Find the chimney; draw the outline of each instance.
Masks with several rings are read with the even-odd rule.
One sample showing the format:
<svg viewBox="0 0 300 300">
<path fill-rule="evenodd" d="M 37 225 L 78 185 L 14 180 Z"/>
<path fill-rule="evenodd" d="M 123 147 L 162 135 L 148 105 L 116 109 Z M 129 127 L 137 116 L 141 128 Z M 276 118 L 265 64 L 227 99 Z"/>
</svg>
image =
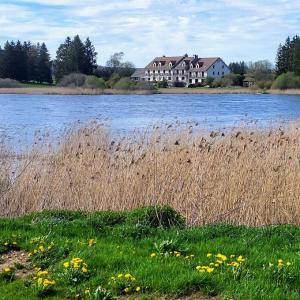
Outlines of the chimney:
<svg viewBox="0 0 300 300">
<path fill-rule="evenodd" d="M 198 55 L 196 54 L 193 55 L 194 59 L 198 59 Z"/>
</svg>

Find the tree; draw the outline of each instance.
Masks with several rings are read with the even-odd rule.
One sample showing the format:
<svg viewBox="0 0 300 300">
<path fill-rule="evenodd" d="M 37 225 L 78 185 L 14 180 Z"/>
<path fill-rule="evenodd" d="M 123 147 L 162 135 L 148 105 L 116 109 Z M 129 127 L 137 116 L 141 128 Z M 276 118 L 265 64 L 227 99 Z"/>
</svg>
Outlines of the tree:
<svg viewBox="0 0 300 300">
<path fill-rule="evenodd" d="M 233 62 L 229 64 L 229 67 L 232 73 L 237 74 L 244 75 L 248 72 L 248 68 L 246 63 L 243 61 L 239 62 Z"/>
<path fill-rule="evenodd" d="M 68 36 L 64 43 L 59 46 L 56 57 L 55 64 L 55 76 L 58 82 L 63 76 L 73 73 L 80 73 L 88 75 L 92 74 L 95 67 L 97 54 L 94 47 L 89 39 L 87 39 L 84 44 L 77 34 L 72 40 Z"/>
<path fill-rule="evenodd" d="M 296 36 L 291 39 L 290 37 L 287 38 L 284 45 L 280 44 L 277 52 L 276 65 L 276 75 L 278 76 L 284 73 L 290 72 L 294 72 L 299 75 L 300 75 L 300 37 L 296 35 Z"/>
<path fill-rule="evenodd" d="M 114 54 L 113 54 L 107 62 L 106 65 L 106 67 L 110 69 L 112 74 L 116 73 L 121 77 L 129 77 L 134 73 L 135 69 L 135 68 L 134 64 L 128 61 L 124 62 L 123 63 L 124 54 L 123 52 L 119 52 Z"/>
<path fill-rule="evenodd" d="M 273 80 L 274 78 L 274 70 L 273 66 L 271 62 L 267 60 L 260 60 L 262 61 L 250 62 L 248 65 L 248 71 L 247 75 L 252 77 L 256 80 L 254 81 L 260 81 L 265 80 L 263 81 Z"/>
<path fill-rule="evenodd" d="M 48 50 L 44 42 L 39 48 L 39 50 L 37 62 L 37 76 L 36 78 L 38 82 L 43 83 L 52 83 L 52 76 L 51 65 L 50 56 L 48 52 Z"/>
</svg>

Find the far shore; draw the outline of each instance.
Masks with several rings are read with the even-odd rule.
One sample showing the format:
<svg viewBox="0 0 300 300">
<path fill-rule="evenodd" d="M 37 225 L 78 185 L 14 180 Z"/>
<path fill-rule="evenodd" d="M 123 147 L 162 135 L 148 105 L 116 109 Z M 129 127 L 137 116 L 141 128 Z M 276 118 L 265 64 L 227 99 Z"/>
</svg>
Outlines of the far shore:
<svg viewBox="0 0 300 300">
<path fill-rule="evenodd" d="M 148 90 L 126 90 L 104 89 L 105 90 L 97 89 L 75 88 L 56 87 L 32 87 L 24 88 L 26 87 L 16 88 L 0 88 L 0 94 L 18 94 L 41 95 L 131 95 L 129 94 L 136 95 L 163 94 L 259 94 L 263 93 L 268 94 L 299 95 L 300 95 L 300 89 L 280 90 L 266 90 L 246 88 L 162 88 L 154 91 Z"/>
</svg>

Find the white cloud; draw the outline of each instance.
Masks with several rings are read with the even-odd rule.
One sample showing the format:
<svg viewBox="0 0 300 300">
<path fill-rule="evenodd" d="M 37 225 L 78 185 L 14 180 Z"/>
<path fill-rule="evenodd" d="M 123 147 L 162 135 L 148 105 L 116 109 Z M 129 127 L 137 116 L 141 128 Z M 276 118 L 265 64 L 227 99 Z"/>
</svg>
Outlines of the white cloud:
<svg viewBox="0 0 300 300">
<path fill-rule="evenodd" d="M 109 1 L 99 0 L 73 1 L 69 0 L 15 0 L 13 6 L 10 1 L 0 2 L 0 24 L 2 31 L 0 38 L 2 43 L 7 39 L 27 39 L 45 41 L 54 55 L 57 47 L 67 35 L 73 36 L 78 33 L 83 37 L 90 36 L 99 53 L 99 62 L 103 64 L 111 54 L 118 51 L 126 52 L 126 57 L 138 66 L 143 66 L 154 56 L 165 54 L 170 55 L 179 55 L 187 52 L 191 54 L 197 53 L 202 56 L 222 56 L 226 61 L 267 59 L 274 60 L 277 47 L 288 35 L 294 35 L 298 33 L 300 22 L 297 12 L 300 8 L 300 0 L 212 0 L 113 0 Z"/>
</svg>

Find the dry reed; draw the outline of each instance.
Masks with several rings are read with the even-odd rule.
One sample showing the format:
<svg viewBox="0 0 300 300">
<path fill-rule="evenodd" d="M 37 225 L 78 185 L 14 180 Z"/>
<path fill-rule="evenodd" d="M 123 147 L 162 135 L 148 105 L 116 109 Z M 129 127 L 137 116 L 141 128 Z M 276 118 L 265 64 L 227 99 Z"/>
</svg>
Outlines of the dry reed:
<svg viewBox="0 0 300 300">
<path fill-rule="evenodd" d="M 253 130 L 245 128 L 224 132 L 213 132 L 205 134 L 198 131 L 196 125 L 182 126 L 168 125 L 126 137 L 113 139 L 107 130 L 100 125 L 93 123 L 81 128 L 71 130 L 63 136 L 59 146 L 41 150 L 36 149 L 24 156 L 17 164 L 11 162 L 8 154 L 2 151 L 0 158 L 1 165 L 0 180 L 0 216 L 18 216 L 34 211 L 41 211 L 46 209 L 93 210 L 125 210 L 145 205 L 162 204 L 171 205 L 186 217 L 190 225 L 200 225 L 215 222 L 223 222 L 256 226 L 271 224 L 288 223 L 300 225 L 300 136 L 299 123 L 289 124 L 277 129 L 261 129 Z M 14 177 L 9 174 L 12 164 L 15 169 Z"/>
</svg>

